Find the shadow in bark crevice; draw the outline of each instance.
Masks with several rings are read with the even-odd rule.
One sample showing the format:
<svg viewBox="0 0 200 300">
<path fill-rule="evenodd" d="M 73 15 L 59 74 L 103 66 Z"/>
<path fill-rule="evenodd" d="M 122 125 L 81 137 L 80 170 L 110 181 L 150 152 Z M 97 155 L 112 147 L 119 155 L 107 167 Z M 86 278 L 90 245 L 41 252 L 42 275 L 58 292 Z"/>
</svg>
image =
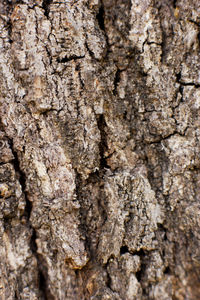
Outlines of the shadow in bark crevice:
<svg viewBox="0 0 200 300">
<path fill-rule="evenodd" d="M 44 15 L 48 18 L 49 17 L 50 7 L 50 6 L 53 1 L 54 0 L 43 0 L 42 5 L 43 10 L 44 8 Z"/>
<path fill-rule="evenodd" d="M 108 148 L 107 143 L 106 123 L 105 118 L 103 114 L 102 114 L 98 116 L 97 121 L 97 125 L 100 132 L 100 135 L 101 139 L 99 145 L 100 164 L 100 169 L 105 169 L 105 168 L 109 169 L 110 168 L 107 163 L 107 161 L 105 157 L 105 152 Z"/>
<path fill-rule="evenodd" d="M 47 267 L 45 267 L 43 261 L 37 252 L 37 243 L 36 245 L 37 232 L 32 226 L 30 219 L 32 208 L 32 202 L 28 199 L 28 195 L 26 189 L 26 176 L 23 170 L 21 169 L 18 154 L 14 149 L 13 144 L 13 142 L 10 138 L 8 141 L 14 157 L 14 159 L 12 162 L 16 173 L 18 177 L 19 182 L 21 186 L 22 192 L 25 198 L 26 203 L 23 216 L 21 216 L 27 218 L 27 227 L 28 225 L 30 232 L 31 230 L 30 244 L 30 248 L 37 261 L 38 275 L 38 289 L 44 300 L 53 300 L 55 299 L 53 295 L 51 293 L 48 287 L 47 281 L 48 275 Z"/>
<path fill-rule="evenodd" d="M 48 286 L 47 273 L 48 272 L 46 267 L 43 266 L 40 260 L 40 265 L 38 266 L 39 268 L 38 272 L 39 286 L 39 290 L 44 300 L 55 300 L 55 298 L 51 293 Z"/>
<path fill-rule="evenodd" d="M 96 14 L 96 18 L 98 22 L 100 29 L 105 32 L 104 17 L 105 13 L 103 5 L 101 5 L 99 9 L 99 11 L 97 15 Z"/>
</svg>

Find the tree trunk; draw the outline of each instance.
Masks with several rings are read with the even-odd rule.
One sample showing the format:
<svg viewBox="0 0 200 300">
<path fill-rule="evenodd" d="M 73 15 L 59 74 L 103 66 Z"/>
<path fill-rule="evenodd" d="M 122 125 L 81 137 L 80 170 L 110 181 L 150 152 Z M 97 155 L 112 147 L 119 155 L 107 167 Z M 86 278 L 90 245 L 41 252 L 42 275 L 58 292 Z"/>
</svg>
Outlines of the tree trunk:
<svg viewBox="0 0 200 300">
<path fill-rule="evenodd" d="M 200 41 L 200 3 L 196 0 L 61 0 L 1 0 L 0 5 L 0 78 L 1 88 L 0 115 L 1 119 L 0 130 L 0 300 L 21 299 L 76 300 L 93 299 L 140 300 L 199 299 L 200 289 L 200 156 Z"/>
</svg>

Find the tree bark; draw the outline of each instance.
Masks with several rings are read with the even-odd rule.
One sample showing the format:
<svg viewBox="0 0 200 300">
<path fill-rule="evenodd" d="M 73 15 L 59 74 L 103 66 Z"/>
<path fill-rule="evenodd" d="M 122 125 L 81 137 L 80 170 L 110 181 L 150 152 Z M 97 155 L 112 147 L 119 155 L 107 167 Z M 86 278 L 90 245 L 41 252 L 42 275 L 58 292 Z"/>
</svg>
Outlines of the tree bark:
<svg viewBox="0 0 200 300">
<path fill-rule="evenodd" d="M 33 299 L 63 300 L 67 299 L 166 300 L 199 299 L 200 289 L 200 193 L 200 121 L 200 2 L 195 0 L 78 0 L 20 0 L 1 0 L 0 5 L 0 118 L 0 292 L 0 299 Z"/>
</svg>

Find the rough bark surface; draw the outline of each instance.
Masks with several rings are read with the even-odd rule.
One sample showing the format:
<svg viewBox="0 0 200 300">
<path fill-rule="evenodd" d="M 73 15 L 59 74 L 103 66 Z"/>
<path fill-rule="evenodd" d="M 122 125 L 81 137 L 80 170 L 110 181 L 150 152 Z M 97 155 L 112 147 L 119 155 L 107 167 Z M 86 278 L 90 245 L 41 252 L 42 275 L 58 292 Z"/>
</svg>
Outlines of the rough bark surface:
<svg viewBox="0 0 200 300">
<path fill-rule="evenodd" d="M 0 187 L 0 299 L 37 299 L 60 300 L 68 299 L 165 300 L 200 299 L 200 156 L 200 2 L 196 0 L 64 0 L 60 1 L 52 0 L 0 0 L 0 9 Z"/>
</svg>

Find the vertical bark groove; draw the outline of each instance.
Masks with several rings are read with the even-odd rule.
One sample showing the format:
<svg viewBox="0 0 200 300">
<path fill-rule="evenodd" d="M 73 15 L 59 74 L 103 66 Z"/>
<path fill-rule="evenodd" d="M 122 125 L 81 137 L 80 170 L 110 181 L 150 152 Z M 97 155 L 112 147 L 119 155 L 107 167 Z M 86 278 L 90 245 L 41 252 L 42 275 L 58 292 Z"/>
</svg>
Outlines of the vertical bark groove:
<svg viewBox="0 0 200 300">
<path fill-rule="evenodd" d="M 199 187 L 200 183 L 199 134 L 200 97 L 199 54 L 199 1 L 154 1 L 96 0 L 88 1 L 24 0 L 20 1 L 4 1 L 0 3 L 0 119 L 0 274 L 0 298 L 8 300 L 15 299 L 95 300 L 99 299 L 134 300 L 198 299 L 200 289 L 199 280 Z"/>
</svg>

